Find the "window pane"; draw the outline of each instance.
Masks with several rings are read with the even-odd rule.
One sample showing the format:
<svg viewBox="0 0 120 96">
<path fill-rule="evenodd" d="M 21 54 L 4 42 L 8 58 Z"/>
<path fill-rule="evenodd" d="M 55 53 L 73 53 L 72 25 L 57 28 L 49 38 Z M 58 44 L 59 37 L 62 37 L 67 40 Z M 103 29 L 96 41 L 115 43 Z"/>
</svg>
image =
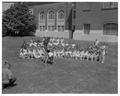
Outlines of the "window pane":
<svg viewBox="0 0 120 96">
<path fill-rule="evenodd" d="M 62 10 L 58 12 L 58 17 L 59 19 L 63 19 L 64 17 L 64 11 Z"/>
<path fill-rule="evenodd" d="M 92 9 L 90 8 L 91 4 L 86 2 L 84 2 L 83 5 L 82 9 L 83 7 L 82 11 L 83 9 L 83 11 Z"/>
<path fill-rule="evenodd" d="M 116 2 L 104 2 L 103 4 L 103 8 L 117 8 L 118 7 L 118 3 Z"/>
<path fill-rule="evenodd" d="M 40 31 L 42 31 L 42 26 L 40 26 Z"/>
<path fill-rule="evenodd" d="M 64 26 L 62 26 L 62 31 L 64 31 Z"/>
<path fill-rule="evenodd" d="M 60 30 L 60 26 L 58 26 L 58 33 Z"/>
<path fill-rule="evenodd" d="M 109 2 L 104 2 L 103 4 L 103 8 L 109 8 L 110 6 Z"/>
<path fill-rule="evenodd" d="M 48 26 L 48 30 L 50 31 L 50 26 Z"/>
<path fill-rule="evenodd" d="M 45 26 L 43 26 L 43 31 L 45 31 Z"/>
<path fill-rule="evenodd" d="M 110 2 L 110 7 L 113 8 L 117 8 L 117 2 Z"/>
<path fill-rule="evenodd" d="M 84 24 L 84 34 L 89 34 L 90 32 L 90 24 Z"/>
<path fill-rule="evenodd" d="M 40 20 L 43 20 L 44 18 L 44 12 L 41 12 L 40 15 Z"/>
<path fill-rule="evenodd" d="M 114 2 L 114 7 L 118 8 L 116 7 L 118 7 L 118 2 Z"/>
<path fill-rule="evenodd" d="M 52 26 L 52 31 L 54 31 L 54 26 Z"/>
<path fill-rule="evenodd" d="M 49 13 L 49 17 L 48 15 L 49 19 L 54 19 L 55 17 L 55 13 L 52 11 L 50 11 Z"/>
<path fill-rule="evenodd" d="M 106 23 L 108 24 L 104 24 L 103 27 L 103 34 L 106 35 L 118 35 L 118 24 L 114 23 Z"/>
</svg>

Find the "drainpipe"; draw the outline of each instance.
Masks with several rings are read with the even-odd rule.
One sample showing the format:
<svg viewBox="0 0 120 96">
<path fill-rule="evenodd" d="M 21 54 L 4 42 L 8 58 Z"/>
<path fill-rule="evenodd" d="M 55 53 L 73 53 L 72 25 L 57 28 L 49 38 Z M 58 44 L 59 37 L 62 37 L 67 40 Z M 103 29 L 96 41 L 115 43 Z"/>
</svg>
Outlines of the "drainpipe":
<svg viewBox="0 0 120 96">
<path fill-rule="evenodd" d="M 71 7 L 71 28 L 69 34 L 69 39 L 73 39 L 73 34 L 75 30 L 75 18 L 72 17 L 74 17 L 73 14 L 74 16 L 75 6 L 76 6 L 75 3 L 76 2 L 72 2 Z"/>
</svg>

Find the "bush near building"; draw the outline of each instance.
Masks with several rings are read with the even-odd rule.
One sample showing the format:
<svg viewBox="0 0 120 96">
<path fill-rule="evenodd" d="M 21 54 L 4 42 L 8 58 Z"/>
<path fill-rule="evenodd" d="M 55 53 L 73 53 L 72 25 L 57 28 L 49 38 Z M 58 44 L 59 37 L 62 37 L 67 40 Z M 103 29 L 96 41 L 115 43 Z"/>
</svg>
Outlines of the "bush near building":
<svg viewBox="0 0 120 96">
<path fill-rule="evenodd" d="M 34 21 L 34 17 L 30 12 L 26 5 L 22 3 L 15 3 L 15 4 L 10 7 L 10 8 L 3 12 L 2 25 L 3 25 L 2 27 L 3 31 L 2 29 L 2 34 L 3 36 L 7 35 L 12 36 L 21 36 L 32 35 L 34 34 L 36 29 L 36 25 Z"/>
</svg>

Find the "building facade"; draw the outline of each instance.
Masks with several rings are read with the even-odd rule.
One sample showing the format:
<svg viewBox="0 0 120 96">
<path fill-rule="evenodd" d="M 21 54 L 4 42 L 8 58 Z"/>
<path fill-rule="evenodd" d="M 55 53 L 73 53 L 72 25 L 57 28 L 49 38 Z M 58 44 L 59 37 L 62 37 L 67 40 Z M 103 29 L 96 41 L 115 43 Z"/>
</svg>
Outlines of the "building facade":
<svg viewBox="0 0 120 96">
<path fill-rule="evenodd" d="M 118 3 L 116 2 L 56 2 L 58 3 L 55 2 L 51 3 L 34 4 L 32 3 L 28 5 L 30 10 L 31 10 L 31 14 L 35 15 L 35 17 L 37 25 L 36 36 L 47 37 L 53 37 L 68 38 L 78 40 L 87 40 L 92 41 L 96 39 L 97 39 L 100 41 L 113 42 L 117 42 L 118 40 Z"/>
</svg>

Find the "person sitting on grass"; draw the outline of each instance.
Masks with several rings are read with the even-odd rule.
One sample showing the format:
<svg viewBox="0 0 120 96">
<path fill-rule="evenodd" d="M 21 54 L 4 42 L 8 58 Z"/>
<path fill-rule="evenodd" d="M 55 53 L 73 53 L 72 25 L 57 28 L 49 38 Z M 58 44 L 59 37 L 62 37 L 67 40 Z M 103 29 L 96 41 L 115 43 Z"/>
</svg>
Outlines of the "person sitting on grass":
<svg viewBox="0 0 120 96">
<path fill-rule="evenodd" d="M 20 49 L 20 53 L 19 57 L 24 59 L 25 57 L 26 59 L 27 50 L 25 49 Z"/>
<path fill-rule="evenodd" d="M 51 64 L 53 64 L 54 60 L 54 55 L 52 51 L 49 51 L 48 54 L 48 62 Z"/>
<path fill-rule="evenodd" d="M 8 87 L 16 85 L 15 84 L 16 78 L 15 77 L 10 69 L 11 69 L 11 65 L 6 61 L 5 62 L 2 69 L 2 88 L 4 89 Z"/>
</svg>

